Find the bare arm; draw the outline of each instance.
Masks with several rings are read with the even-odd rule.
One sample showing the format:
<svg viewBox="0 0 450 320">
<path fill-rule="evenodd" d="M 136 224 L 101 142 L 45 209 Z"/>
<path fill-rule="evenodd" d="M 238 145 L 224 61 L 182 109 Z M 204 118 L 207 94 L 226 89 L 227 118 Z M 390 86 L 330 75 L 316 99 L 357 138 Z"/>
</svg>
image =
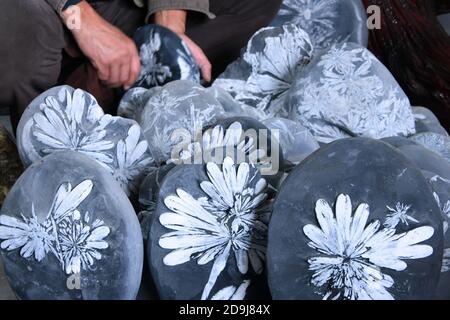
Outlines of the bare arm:
<svg viewBox="0 0 450 320">
<path fill-rule="evenodd" d="M 133 85 L 139 76 L 140 68 L 140 58 L 135 44 L 130 38 L 117 28 L 106 21 L 85 1 L 81 1 L 77 6 L 80 13 L 80 28 L 74 28 L 71 30 L 80 49 L 91 62 L 98 72 L 99 79 L 103 81 L 111 87 L 123 87 L 127 89 Z M 62 12 L 62 17 L 65 23 L 70 19 L 70 12 L 67 10 Z"/>
</svg>

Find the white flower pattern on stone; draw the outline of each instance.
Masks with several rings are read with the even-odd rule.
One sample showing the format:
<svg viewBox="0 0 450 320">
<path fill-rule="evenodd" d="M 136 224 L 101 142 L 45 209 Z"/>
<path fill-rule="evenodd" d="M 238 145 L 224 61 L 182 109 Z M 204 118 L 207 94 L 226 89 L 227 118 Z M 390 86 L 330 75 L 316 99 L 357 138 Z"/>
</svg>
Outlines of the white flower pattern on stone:
<svg viewBox="0 0 450 320">
<path fill-rule="evenodd" d="M 26 162 L 33 162 L 53 152 L 65 150 L 71 150 L 79 152 L 96 161 L 113 175 L 128 195 L 136 189 L 136 185 L 153 162 L 148 149 L 148 144 L 143 138 L 140 126 L 133 121 L 109 115 L 105 115 L 93 96 L 79 89 L 72 92 L 65 87 L 58 91 L 57 96 L 50 96 L 39 106 L 39 110 L 26 122 L 20 142 L 20 148 L 26 155 Z"/>
<path fill-rule="evenodd" d="M 229 300 L 244 300 L 245 296 L 246 296 L 246 292 L 251 282 L 250 280 L 245 280 L 242 284 L 237 287 L 235 286 L 230 286 L 220 290 L 210 299 L 213 300 L 220 300 L 224 301 Z"/>
<path fill-rule="evenodd" d="M 367 49 L 348 43 L 333 46 L 326 54 L 321 56 L 310 75 L 298 80 L 290 91 L 289 102 L 293 118 L 309 129 L 320 142 L 327 143 L 346 137 L 361 136 L 376 138 L 381 138 L 401 135 L 406 136 L 415 133 L 415 124 L 409 100 L 392 79 L 382 79 L 381 76 L 391 77 L 381 64 Z"/>
<path fill-rule="evenodd" d="M 389 211 L 386 218 L 384 225 L 385 228 L 395 229 L 399 223 L 404 223 L 407 227 L 409 224 L 409 222 L 418 223 L 418 220 L 415 219 L 407 214 L 409 210 L 412 207 L 409 205 L 405 205 L 399 202 L 398 202 L 394 208 L 387 206 L 387 208 Z"/>
<path fill-rule="evenodd" d="M 322 254 L 308 259 L 309 268 L 313 273 L 311 282 L 313 286 L 326 289 L 323 299 L 379 300 L 389 300 L 394 298 L 388 289 L 394 285 L 394 279 L 389 275 L 383 272 L 383 268 L 398 272 L 407 269 L 407 264 L 404 260 L 418 259 L 430 256 L 433 252 L 433 248 L 429 245 L 419 244 L 433 237 L 434 229 L 429 226 L 422 226 L 400 234 L 396 234 L 396 230 L 387 228 L 380 229 L 381 223 L 377 220 L 367 225 L 369 214 L 369 205 L 365 203 L 360 204 L 352 216 L 352 206 L 349 195 L 340 194 L 337 199 L 334 213 L 329 204 L 323 199 L 317 200 L 315 211 L 319 227 L 311 224 L 304 226 L 303 232 L 310 241 L 307 245 Z"/>
<path fill-rule="evenodd" d="M 334 43 L 345 40 L 345 37 L 336 38 L 335 31 L 336 26 L 335 22 L 338 17 L 338 10 L 339 0 L 284 0 L 281 8 L 278 14 L 282 17 L 289 17 L 291 22 L 305 30 L 310 34 L 315 47 L 322 49 L 328 47 Z"/>
<path fill-rule="evenodd" d="M 107 152 L 114 147 L 114 143 L 106 139 L 106 132 L 105 127 L 109 121 L 100 121 L 103 116 L 103 112 L 92 96 L 80 90 L 74 90 L 73 95 L 66 89 L 61 89 L 57 97 L 48 97 L 40 106 L 41 112 L 35 114 L 29 121 L 29 125 L 34 124 L 32 134 L 37 141 L 42 144 L 41 149 L 44 156 L 58 150 L 73 150 L 83 153 L 96 160 L 105 164 L 111 164 L 113 159 Z"/>
<path fill-rule="evenodd" d="M 164 203 L 170 211 L 161 215 L 159 221 L 165 227 L 174 231 L 162 235 L 158 242 L 161 247 L 172 251 L 164 257 L 163 261 L 166 266 L 175 266 L 194 260 L 200 265 L 205 265 L 213 261 L 211 272 L 202 294 L 203 301 L 208 298 L 220 274 L 225 268 L 231 254 L 234 254 L 238 269 L 242 274 L 246 274 L 251 266 L 256 273 L 261 273 L 263 269 L 263 263 L 265 259 L 268 217 L 266 212 L 258 211 L 267 196 L 265 192 L 266 183 L 249 164 L 243 163 L 237 166 L 231 158 L 226 158 L 221 171 L 215 163 L 208 163 L 206 167 L 209 180 L 201 183 L 201 189 L 206 193 L 207 197 L 196 199 L 182 189 L 177 189 L 177 195 L 172 195 L 165 198 Z"/>
<path fill-rule="evenodd" d="M 141 61 L 142 65 L 140 74 L 137 83 L 145 83 L 147 86 L 152 87 L 158 86 L 165 83 L 168 79 L 172 77 L 172 73 L 170 67 L 164 65 L 158 61 L 156 54 L 160 51 L 162 43 L 160 34 L 153 29 L 150 33 L 148 41 L 140 47 L 140 53 Z"/>
<path fill-rule="evenodd" d="M 201 142 L 193 142 L 188 145 L 181 151 L 179 159 L 171 159 L 170 162 L 175 162 L 180 160 L 189 163 L 193 158 L 195 163 L 202 163 L 205 153 L 210 152 L 218 148 L 232 148 L 232 150 L 239 157 L 248 157 L 251 163 L 256 163 L 265 160 L 262 158 L 266 155 L 263 149 L 257 149 L 257 136 L 246 135 L 240 122 L 236 121 L 231 124 L 227 129 L 220 125 L 215 126 L 215 127 L 204 132 L 201 138 Z M 220 161 L 223 159 L 216 159 Z"/>
<path fill-rule="evenodd" d="M 93 188 L 93 181 L 85 180 L 72 189 L 71 183 L 64 183 L 59 186 L 50 209 L 44 221 L 40 221 L 35 212 L 34 203 L 31 209 L 31 218 L 26 217 L 22 214 L 22 220 L 6 215 L 0 215 L 0 229 L 1 249 L 9 251 L 21 248 L 19 253 L 24 259 L 33 256 L 39 262 L 43 260 L 49 252 L 57 258 L 63 271 L 67 274 L 80 273 L 81 270 L 85 270 L 102 258 L 100 251 L 109 248 L 108 242 L 104 240 L 110 234 L 110 228 L 105 225 L 103 221 L 98 219 L 90 225 L 90 215 L 87 211 L 83 217 L 77 208 L 89 195 Z"/>
<path fill-rule="evenodd" d="M 295 78 L 296 75 L 312 60 L 313 48 L 308 35 L 305 31 L 292 24 L 287 24 L 281 27 L 270 27 L 262 29 L 255 34 L 249 42 L 245 52 L 244 52 L 241 63 L 245 64 L 247 68 L 251 70 L 247 79 L 243 80 L 225 79 L 226 73 L 217 79 L 214 85 L 222 88 L 230 93 L 238 102 L 258 109 L 258 111 L 263 112 L 269 117 L 276 116 L 288 116 L 284 106 L 284 102 L 286 94 Z"/>
</svg>

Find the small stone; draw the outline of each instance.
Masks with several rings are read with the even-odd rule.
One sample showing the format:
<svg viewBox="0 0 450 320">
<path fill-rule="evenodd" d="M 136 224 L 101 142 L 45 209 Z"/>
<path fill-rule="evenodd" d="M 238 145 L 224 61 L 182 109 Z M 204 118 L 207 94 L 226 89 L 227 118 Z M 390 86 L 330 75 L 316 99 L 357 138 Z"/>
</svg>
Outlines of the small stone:
<svg viewBox="0 0 450 320">
<path fill-rule="evenodd" d="M 140 28 L 136 31 L 133 38 L 139 50 L 141 62 L 141 72 L 134 86 L 139 87 L 149 88 L 163 85 L 175 80 L 189 80 L 198 83 L 200 82 L 200 74 L 199 69 L 191 52 L 186 44 L 180 37 L 170 30 L 158 25 L 151 24 Z"/>
<path fill-rule="evenodd" d="M 265 299 L 269 297 L 266 278 L 264 274 L 268 222 L 270 211 L 267 205 L 267 184 L 254 167 L 245 163 L 235 164 L 231 158 L 226 158 L 222 166 L 211 163 L 204 165 L 180 165 L 170 171 L 163 180 L 160 190 L 147 248 L 147 256 L 150 262 L 150 268 L 161 299 L 203 300 L 216 299 Z"/>
</svg>

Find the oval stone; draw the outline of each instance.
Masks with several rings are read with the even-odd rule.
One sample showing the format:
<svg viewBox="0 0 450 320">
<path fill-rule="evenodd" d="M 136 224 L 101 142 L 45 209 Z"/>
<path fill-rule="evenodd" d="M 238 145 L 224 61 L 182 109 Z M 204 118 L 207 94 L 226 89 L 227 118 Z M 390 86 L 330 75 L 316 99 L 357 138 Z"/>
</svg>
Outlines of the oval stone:
<svg viewBox="0 0 450 320">
<path fill-rule="evenodd" d="M 78 152 L 68 151 L 61 151 L 52 154 L 38 161 L 28 168 L 15 184 L 4 203 L 0 217 L 0 228 L 1 254 L 8 280 L 18 297 L 24 299 L 134 299 L 139 288 L 143 263 L 143 243 L 139 223 L 134 210 L 125 193 L 121 190 L 120 186 L 105 169 L 96 162 Z"/>
<path fill-rule="evenodd" d="M 269 228 L 268 257 L 267 261 L 269 283 L 273 299 L 421 299 L 433 297 L 438 282 L 443 247 L 442 221 L 440 211 L 421 171 L 400 153 L 386 143 L 370 139 L 355 138 L 340 140 L 325 146 L 297 166 L 283 184 L 276 199 Z"/>
<path fill-rule="evenodd" d="M 141 69 L 140 74 L 135 84 L 136 87 L 140 87 L 149 88 L 163 85 L 175 80 L 189 80 L 200 84 L 200 74 L 199 69 L 191 52 L 183 40 L 177 34 L 166 28 L 158 25 L 150 24 L 138 29 L 134 34 L 133 38 L 139 50 L 141 62 Z"/>
<path fill-rule="evenodd" d="M 415 125 L 414 118 L 408 98 L 394 78 L 386 68 L 369 50 L 354 43 L 344 43 L 335 45 L 315 58 L 302 73 L 298 73 L 296 79 L 287 94 L 286 103 L 287 107 L 290 111 L 290 119 L 297 121 L 310 130 L 316 139 L 320 142 L 326 143 L 343 138 L 359 136 L 377 139 L 394 136 L 408 136 L 415 133 Z"/>
<path fill-rule="evenodd" d="M 205 165 L 180 165 L 171 170 L 163 180 L 159 193 L 148 244 L 147 255 L 154 280 L 161 299 L 205 300 L 216 299 L 260 299 L 269 297 L 266 278 L 264 274 L 267 227 L 270 212 L 267 201 L 267 185 L 255 168 L 245 163 L 236 166 L 231 158 L 226 158 L 223 165 L 209 163 Z"/>
</svg>

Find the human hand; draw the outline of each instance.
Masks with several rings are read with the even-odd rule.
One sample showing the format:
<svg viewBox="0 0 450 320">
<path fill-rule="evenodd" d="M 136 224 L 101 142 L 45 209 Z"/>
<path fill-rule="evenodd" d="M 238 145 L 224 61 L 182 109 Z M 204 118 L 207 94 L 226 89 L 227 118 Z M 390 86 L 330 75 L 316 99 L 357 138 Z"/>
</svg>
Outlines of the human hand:
<svg viewBox="0 0 450 320">
<path fill-rule="evenodd" d="M 117 28 L 109 23 L 100 16 L 85 0 L 77 4 L 80 14 L 81 27 L 71 30 L 80 49 L 97 70 L 99 79 L 105 82 L 109 87 L 123 87 L 128 90 L 136 81 L 139 75 L 141 66 L 140 59 L 135 43 L 130 38 Z M 65 10 L 62 14 L 63 21 L 67 21 L 70 16 Z"/>
<path fill-rule="evenodd" d="M 201 71 L 202 76 L 205 81 L 210 82 L 212 77 L 212 66 L 209 60 L 201 48 L 185 34 L 187 12 L 183 10 L 164 10 L 155 13 L 155 23 L 165 27 L 169 29 L 179 35 L 186 44 L 190 50 L 193 56 Z"/>
</svg>

